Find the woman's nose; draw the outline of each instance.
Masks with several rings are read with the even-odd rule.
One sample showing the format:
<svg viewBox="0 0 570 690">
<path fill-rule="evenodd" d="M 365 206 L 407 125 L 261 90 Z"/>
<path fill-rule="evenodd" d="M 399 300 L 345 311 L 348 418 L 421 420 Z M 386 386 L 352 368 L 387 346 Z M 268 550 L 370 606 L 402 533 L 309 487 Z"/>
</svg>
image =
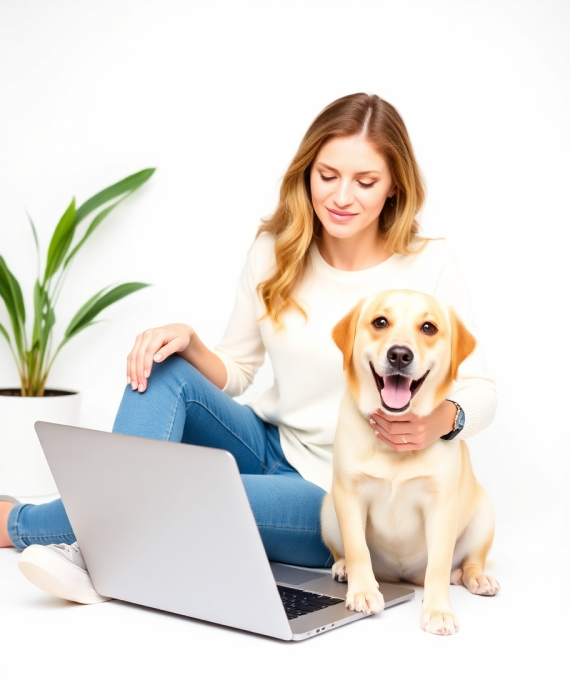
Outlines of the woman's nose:
<svg viewBox="0 0 570 690">
<path fill-rule="evenodd" d="M 340 207 L 348 206 L 353 202 L 354 198 L 353 194 L 350 188 L 350 181 L 345 182 L 341 181 L 335 191 L 334 198 L 335 203 Z"/>
</svg>

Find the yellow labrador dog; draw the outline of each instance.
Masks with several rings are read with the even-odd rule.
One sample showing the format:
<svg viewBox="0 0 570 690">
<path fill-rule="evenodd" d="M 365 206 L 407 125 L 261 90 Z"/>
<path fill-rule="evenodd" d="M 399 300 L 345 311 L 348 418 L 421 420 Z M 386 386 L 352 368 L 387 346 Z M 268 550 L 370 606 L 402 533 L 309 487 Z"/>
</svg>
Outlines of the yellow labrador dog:
<svg viewBox="0 0 570 690">
<path fill-rule="evenodd" d="M 463 583 L 473 594 L 494 595 L 500 589 L 496 580 L 482 572 L 494 535 L 494 514 L 489 498 L 473 474 L 467 447 L 461 440 L 439 440 L 424 450 L 397 453 L 377 438 L 370 422 L 370 414 L 381 406 L 392 414 L 411 412 L 422 417 L 429 414 L 444 401 L 461 363 L 474 349 L 476 341 L 451 309 L 426 294 L 402 289 L 378 293 L 362 301 L 336 325 L 331 336 L 343 354 L 348 389 L 342 399 L 334 445 L 333 492 L 325 497 L 321 514 L 323 538 L 334 556 L 333 577 L 342 581 L 348 579 L 347 608 L 376 614 L 385 606 L 376 581 L 406 581 L 425 586 L 420 625 L 426 631 L 447 636 L 458 631 L 458 621 L 451 607 L 449 585 Z"/>
</svg>

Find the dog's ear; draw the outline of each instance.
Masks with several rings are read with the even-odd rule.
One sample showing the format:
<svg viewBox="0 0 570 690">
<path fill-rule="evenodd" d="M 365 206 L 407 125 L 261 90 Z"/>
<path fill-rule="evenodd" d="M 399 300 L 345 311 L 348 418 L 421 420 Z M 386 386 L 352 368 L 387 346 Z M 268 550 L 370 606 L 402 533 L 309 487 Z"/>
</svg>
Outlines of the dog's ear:
<svg viewBox="0 0 570 690">
<path fill-rule="evenodd" d="M 452 330 L 451 345 L 451 373 L 453 380 L 457 379 L 459 365 L 472 353 L 476 345 L 476 338 L 470 333 L 456 314 L 452 307 L 449 307 L 449 312 Z"/>
<path fill-rule="evenodd" d="M 332 337 L 336 345 L 341 351 L 343 355 L 343 370 L 347 369 L 351 361 L 354 343 L 356 328 L 362 305 L 365 300 L 360 300 L 354 308 L 334 326 L 332 333 Z"/>
</svg>

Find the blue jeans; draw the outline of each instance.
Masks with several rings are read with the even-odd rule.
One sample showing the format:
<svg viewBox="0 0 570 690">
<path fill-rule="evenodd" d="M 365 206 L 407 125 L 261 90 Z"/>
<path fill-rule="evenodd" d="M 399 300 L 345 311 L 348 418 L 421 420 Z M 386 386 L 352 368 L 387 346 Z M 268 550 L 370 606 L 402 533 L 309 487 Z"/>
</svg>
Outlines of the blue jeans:
<svg viewBox="0 0 570 690">
<path fill-rule="evenodd" d="M 260 419 L 250 408 L 237 402 L 221 391 L 181 357 L 173 356 L 160 364 L 154 364 L 146 392 L 141 394 L 127 386 L 112 431 L 124 434 L 226 449 L 235 457 L 269 559 L 292 564 L 314 567 L 329 567 L 334 560 L 320 536 L 320 509 L 325 492 L 318 486 L 304 479 L 286 460 L 282 451 L 277 427 Z M 32 544 L 73 543 L 76 539 L 60 499 L 50 503 L 38 505 L 16 505 L 9 514 L 8 527 L 10 538 L 16 547 L 23 548 Z"/>
</svg>

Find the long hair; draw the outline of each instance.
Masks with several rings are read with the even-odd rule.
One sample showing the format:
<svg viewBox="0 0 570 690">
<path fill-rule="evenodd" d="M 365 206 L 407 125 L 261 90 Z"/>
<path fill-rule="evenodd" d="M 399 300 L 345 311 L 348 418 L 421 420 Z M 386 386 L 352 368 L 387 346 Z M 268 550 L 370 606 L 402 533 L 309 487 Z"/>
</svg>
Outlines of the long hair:
<svg viewBox="0 0 570 690">
<path fill-rule="evenodd" d="M 313 210 L 309 181 L 311 166 L 322 146 L 333 137 L 363 136 L 387 162 L 394 183 L 397 189 L 392 203 L 384 205 L 379 218 L 379 229 L 390 253 L 407 254 L 422 250 L 426 242 L 411 250 L 411 244 L 419 229 L 416 217 L 424 202 L 425 192 L 422 178 L 404 122 L 393 106 L 375 95 L 358 93 L 338 99 L 326 107 L 311 124 L 283 178 L 278 206 L 272 216 L 263 220 L 256 236 L 264 232 L 275 235 L 275 272 L 258 285 L 257 289 L 266 309 L 266 314 L 279 330 L 283 325 L 282 314 L 290 308 L 295 308 L 307 318 L 305 311 L 295 299 L 294 289 L 306 270 L 311 242 L 322 230 L 322 224 Z"/>
</svg>

